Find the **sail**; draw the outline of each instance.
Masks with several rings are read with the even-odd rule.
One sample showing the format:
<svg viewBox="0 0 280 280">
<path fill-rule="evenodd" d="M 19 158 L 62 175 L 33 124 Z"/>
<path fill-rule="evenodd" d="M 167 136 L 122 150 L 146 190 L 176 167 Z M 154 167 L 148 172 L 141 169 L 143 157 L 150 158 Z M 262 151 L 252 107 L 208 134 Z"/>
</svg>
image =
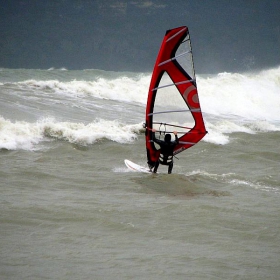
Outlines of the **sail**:
<svg viewBox="0 0 280 280">
<path fill-rule="evenodd" d="M 171 30 L 167 30 L 162 42 L 155 64 L 151 79 L 148 96 L 146 110 L 146 142 L 148 165 L 153 167 L 159 156 L 160 150 L 152 140 L 152 128 L 156 128 L 159 132 L 156 136 L 159 138 L 166 133 L 170 133 L 175 130 L 178 131 L 179 143 L 174 150 L 174 155 L 179 153 L 191 147 L 201 140 L 207 133 L 205 127 L 198 97 L 191 45 L 189 30 L 185 25 Z"/>
</svg>

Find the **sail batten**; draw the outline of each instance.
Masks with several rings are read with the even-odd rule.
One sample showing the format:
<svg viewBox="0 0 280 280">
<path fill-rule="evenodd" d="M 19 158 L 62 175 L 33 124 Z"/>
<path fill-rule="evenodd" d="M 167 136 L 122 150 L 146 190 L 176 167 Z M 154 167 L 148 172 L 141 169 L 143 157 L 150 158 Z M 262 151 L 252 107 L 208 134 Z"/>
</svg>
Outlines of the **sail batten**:
<svg viewBox="0 0 280 280">
<path fill-rule="evenodd" d="M 146 110 L 146 144 L 148 164 L 151 168 L 158 159 L 160 152 L 156 147 L 153 141 L 153 134 L 152 129 L 159 125 L 164 127 L 160 133 L 170 133 L 173 127 L 181 127 L 179 143 L 174 150 L 174 155 L 179 153 L 191 147 L 201 140 L 206 135 L 206 131 L 198 97 L 190 37 L 188 27 L 182 26 L 171 30 L 167 30 L 162 42 L 155 64 L 150 84 L 148 95 Z M 169 82 L 165 81 L 169 78 Z"/>
<path fill-rule="evenodd" d="M 199 112 L 202 110 L 200 109 L 187 109 L 185 110 L 171 110 L 158 112 L 154 112 L 147 115 L 149 116 L 159 114 L 173 113 L 176 112 L 191 112 L 189 111 L 194 112 Z"/>
<path fill-rule="evenodd" d="M 173 83 L 166 85 L 158 87 L 157 87 L 151 90 L 153 91 L 163 88 L 171 86 L 180 85 L 180 84 L 189 83 L 196 82 L 196 80 L 194 79 L 190 79 L 192 80 L 187 80 L 175 83 Z"/>
<path fill-rule="evenodd" d="M 171 40 L 181 33 L 182 32 L 183 32 L 188 28 L 186 27 L 182 29 L 172 36 L 167 39 L 166 42 L 170 41 Z"/>
<path fill-rule="evenodd" d="M 172 59 L 169 59 L 158 64 L 158 66 L 161 66 L 174 60 L 189 53 L 191 53 L 191 51 L 187 51 L 189 52 L 185 52 L 181 54 L 171 58 Z"/>
</svg>

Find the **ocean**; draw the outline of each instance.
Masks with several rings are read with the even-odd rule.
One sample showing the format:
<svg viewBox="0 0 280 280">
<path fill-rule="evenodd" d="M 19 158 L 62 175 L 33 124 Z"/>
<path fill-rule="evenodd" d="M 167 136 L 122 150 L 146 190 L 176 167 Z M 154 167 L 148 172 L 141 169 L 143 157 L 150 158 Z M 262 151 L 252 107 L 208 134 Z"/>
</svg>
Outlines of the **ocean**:
<svg viewBox="0 0 280 280">
<path fill-rule="evenodd" d="M 172 174 L 168 175 L 166 166 L 159 166 L 159 174 L 146 174 L 129 171 L 124 164 L 124 159 L 129 159 L 141 165 L 146 166 L 145 134 L 141 124 L 145 121 L 145 108 L 151 73 L 115 72 L 92 70 L 73 71 L 65 69 L 31 70 L 25 69 L 0 69 L 0 238 L 0 279 L 239 279 L 279 279 L 280 271 L 280 144 L 280 67 L 256 72 L 197 75 L 198 92 L 208 134 L 195 146 L 179 154 L 175 160 Z"/>
</svg>

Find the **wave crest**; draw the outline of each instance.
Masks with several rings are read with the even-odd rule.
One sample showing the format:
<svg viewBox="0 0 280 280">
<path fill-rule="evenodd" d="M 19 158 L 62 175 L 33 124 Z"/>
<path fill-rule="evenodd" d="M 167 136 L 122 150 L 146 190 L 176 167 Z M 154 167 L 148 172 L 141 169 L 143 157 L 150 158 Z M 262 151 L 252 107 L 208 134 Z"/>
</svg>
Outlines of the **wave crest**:
<svg viewBox="0 0 280 280">
<path fill-rule="evenodd" d="M 16 122 L 12 122 L 1 117 L 0 118 L 0 149 L 15 150 L 21 149 L 26 150 L 35 150 L 37 149 L 36 145 L 41 142 L 52 139 L 62 140 L 71 143 L 84 146 L 92 144 L 101 139 L 106 139 L 120 143 L 129 143 L 135 140 L 142 127 L 141 124 L 131 125 L 125 125 L 115 121 L 111 121 L 100 119 L 96 120 L 89 124 L 65 122 L 58 122 L 50 118 L 46 118 L 35 123 L 23 122 L 22 121 Z"/>
</svg>

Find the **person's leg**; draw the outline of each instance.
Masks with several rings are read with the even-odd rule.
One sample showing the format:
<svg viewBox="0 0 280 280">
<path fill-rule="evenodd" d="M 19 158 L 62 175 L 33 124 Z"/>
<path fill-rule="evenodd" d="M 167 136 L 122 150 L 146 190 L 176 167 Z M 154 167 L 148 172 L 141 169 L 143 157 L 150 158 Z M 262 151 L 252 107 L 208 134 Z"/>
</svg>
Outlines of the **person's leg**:
<svg viewBox="0 0 280 280">
<path fill-rule="evenodd" d="M 169 164 L 168 170 L 168 174 L 171 174 L 172 172 L 173 166 L 173 162 L 172 160 Z"/>
<path fill-rule="evenodd" d="M 155 164 L 153 171 L 153 173 L 157 173 L 158 165 L 159 167 L 159 162 L 158 160 Z"/>
</svg>

